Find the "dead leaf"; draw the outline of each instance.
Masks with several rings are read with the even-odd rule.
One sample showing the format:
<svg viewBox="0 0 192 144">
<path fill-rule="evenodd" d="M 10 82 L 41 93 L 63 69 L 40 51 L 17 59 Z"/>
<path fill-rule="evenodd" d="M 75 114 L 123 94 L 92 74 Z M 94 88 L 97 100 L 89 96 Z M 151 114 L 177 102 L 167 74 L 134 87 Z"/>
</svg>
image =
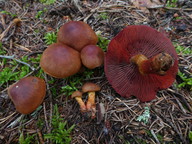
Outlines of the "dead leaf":
<svg viewBox="0 0 192 144">
<path fill-rule="evenodd" d="M 163 6 L 163 4 L 164 3 L 160 2 L 160 0 L 131 0 L 131 1 L 135 7 L 144 11 L 148 11 L 148 8 L 154 8 L 159 6 Z"/>
</svg>

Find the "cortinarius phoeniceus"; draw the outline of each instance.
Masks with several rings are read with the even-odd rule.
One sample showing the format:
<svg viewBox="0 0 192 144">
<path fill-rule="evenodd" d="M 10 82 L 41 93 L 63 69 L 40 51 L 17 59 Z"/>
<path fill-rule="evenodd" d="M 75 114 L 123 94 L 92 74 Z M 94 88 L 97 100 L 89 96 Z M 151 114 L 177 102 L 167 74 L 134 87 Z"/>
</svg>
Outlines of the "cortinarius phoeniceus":
<svg viewBox="0 0 192 144">
<path fill-rule="evenodd" d="M 119 94 L 124 97 L 136 96 L 141 102 L 145 102 L 154 99 L 157 91 L 163 89 L 165 89 L 172 85 L 175 79 L 178 69 L 178 57 L 174 47 L 169 39 L 161 33 L 154 29 L 148 26 L 142 25 L 135 25 L 131 26 L 128 26 L 122 30 L 119 34 L 112 39 L 109 45 L 106 53 L 104 66 L 106 76 L 109 82 L 116 91 Z"/>
</svg>

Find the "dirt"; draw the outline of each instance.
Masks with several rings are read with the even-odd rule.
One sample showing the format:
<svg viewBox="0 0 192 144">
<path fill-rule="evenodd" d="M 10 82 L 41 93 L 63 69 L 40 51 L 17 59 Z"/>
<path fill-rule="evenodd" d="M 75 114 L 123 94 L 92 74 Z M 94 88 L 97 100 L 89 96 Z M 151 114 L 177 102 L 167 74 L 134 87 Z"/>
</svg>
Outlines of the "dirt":
<svg viewBox="0 0 192 144">
<path fill-rule="evenodd" d="M 76 124 L 71 136 L 73 144 L 94 143 L 108 144 L 127 143 L 137 144 L 142 143 L 190 143 L 189 136 L 189 132 L 192 131 L 192 94 L 189 88 L 177 88 L 175 85 L 183 81 L 177 76 L 175 83 L 169 88 L 158 92 L 155 99 L 150 102 L 142 103 L 134 97 L 124 98 L 117 94 L 108 82 L 104 74 L 103 66 L 94 70 L 94 75 L 89 79 L 83 82 L 91 81 L 101 86 L 101 91 L 96 93 L 96 97 L 97 111 L 104 105 L 104 118 L 98 111 L 96 119 L 92 119 L 85 114 L 80 112 L 78 104 L 74 100 L 67 97 L 62 93 L 55 97 L 48 91 L 42 106 L 42 108 L 34 118 L 32 115 L 26 115 L 21 118 L 25 121 L 17 121 L 21 116 L 15 109 L 13 104 L 7 96 L 6 88 L 14 82 L 9 83 L 4 87 L 0 89 L 0 143 L 4 143 L 9 144 L 18 143 L 18 139 L 21 132 L 25 135 L 38 133 L 35 137 L 36 143 L 43 143 L 41 139 L 43 134 L 50 132 L 52 128 L 50 124 L 52 116 L 53 105 L 57 104 L 62 118 L 68 122 L 68 126 Z M 10 12 L 9 14 L 1 14 L 1 23 L 0 28 L 1 35 L 12 22 L 15 17 L 21 19 L 21 24 L 14 26 L 3 36 L 2 41 L 4 50 L 8 53 L 5 55 L 15 55 L 15 58 L 20 58 L 23 56 L 35 56 L 45 50 L 47 46 L 43 38 L 46 32 L 56 32 L 58 28 L 68 21 L 72 20 L 79 21 L 83 21 L 90 25 L 95 32 L 110 40 L 125 27 L 129 25 L 148 25 L 165 34 L 173 42 L 177 43 L 182 46 L 191 48 L 192 34 L 192 3 L 188 1 L 177 3 L 177 7 L 174 8 L 165 6 L 165 1 L 159 1 L 164 6 L 155 5 L 151 5 L 144 8 L 134 4 L 130 1 L 100 0 L 67 1 L 59 0 L 52 4 L 48 5 L 36 1 L 18 0 L 12 0 L 8 1 L 0 1 L 0 10 Z M 185 55 L 179 54 L 179 68 L 181 71 L 185 69 L 192 73 L 192 59 L 191 55 Z M 147 123 L 141 122 L 136 119 L 143 113 L 145 107 L 150 107 L 150 117 Z M 67 80 L 58 79 L 54 84 L 48 86 L 51 88 L 55 86 L 58 90 L 62 86 L 68 84 Z M 45 121 L 44 126 L 40 128 L 37 125 L 39 119 Z M 49 75 L 44 77 L 48 81 L 52 79 Z M 37 17 L 38 11 L 43 11 L 41 15 Z M 46 143 L 50 143 L 48 140 L 42 140 Z M 14 120 L 17 123 L 13 124 Z"/>
</svg>

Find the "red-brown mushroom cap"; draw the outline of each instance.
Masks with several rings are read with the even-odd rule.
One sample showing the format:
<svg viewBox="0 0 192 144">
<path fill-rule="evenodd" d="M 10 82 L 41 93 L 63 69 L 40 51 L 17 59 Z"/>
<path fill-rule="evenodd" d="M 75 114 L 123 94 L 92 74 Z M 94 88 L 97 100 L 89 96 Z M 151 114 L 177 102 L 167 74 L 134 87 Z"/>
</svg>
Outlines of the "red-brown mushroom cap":
<svg viewBox="0 0 192 144">
<path fill-rule="evenodd" d="M 81 51 L 81 49 L 87 45 L 94 45 L 98 42 L 98 38 L 94 31 L 92 29 L 89 25 L 81 21 L 71 21 L 66 23 L 62 26 L 61 27 L 58 32 L 58 36 L 57 41 L 67 45 L 77 50 L 77 51 Z"/>
<path fill-rule="evenodd" d="M 94 83 L 90 82 L 86 82 L 82 87 L 82 92 L 84 93 L 89 92 L 93 92 L 100 91 L 101 87 L 98 85 Z"/>
<path fill-rule="evenodd" d="M 104 61 L 104 54 L 103 50 L 99 47 L 95 45 L 88 45 L 82 49 L 80 53 L 81 55 L 81 59 L 84 66 L 90 69 L 93 69 L 102 65 Z"/>
<path fill-rule="evenodd" d="M 74 91 L 71 96 L 71 98 L 80 97 L 81 98 L 83 94 L 81 93 L 83 92 L 76 90 L 78 91 Z"/>
<path fill-rule="evenodd" d="M 43 102 L 46 92 L 46 85 L 44 80 L 40 78 L 30 76 L 22 79 L 12 85 L 8 88 L 8 94 L 15 106 L 17 111 L 23 114 L 28 114 L 32 112 Z"/>
<path fill-rule="evenodd" d="M 77 51 L 67 46 L 60 43 L 55 43 L 51 45 L 43 52 L 40 62 L 40 65 L 43 70 L 48 74 L 54 77 L 59 78 L 65 78 L 72 75 L 76 74 L 80 69 L 81 68 L 81 64 L 80 53 Z"/>
<path fill-rule="evenodd" d="M 178 65 L 177 54 L 174 47 L 169 39 L 161 33 L 154 29 L 150 27 L 142 25 L 128 26 L 124 29 L 115 37 L 111 41 L 108 47 L 106 54 L 104 66 L 105 68 L 105 73 L 107 78 L 109 82 L 112 86 L 121 96 L 125 97 L 136 96 L 141 102 L 149 101 L 155 98 L 156 93 L 158 90 L 167 88 L 172 85 L 175 79 L 176 73 L 177 75 Z M 165 52 L 172 56 L 174 61 L 172 65 L 165 75 L 161 76 L 157 74 L 152 74 L 154 73 L 144 75 L 139 72 L 138 68 L 135 64 L 130 62 L 131 57 L 138 54 L 142 54 L 149 58 L 162 52 Z"/>
</svg>

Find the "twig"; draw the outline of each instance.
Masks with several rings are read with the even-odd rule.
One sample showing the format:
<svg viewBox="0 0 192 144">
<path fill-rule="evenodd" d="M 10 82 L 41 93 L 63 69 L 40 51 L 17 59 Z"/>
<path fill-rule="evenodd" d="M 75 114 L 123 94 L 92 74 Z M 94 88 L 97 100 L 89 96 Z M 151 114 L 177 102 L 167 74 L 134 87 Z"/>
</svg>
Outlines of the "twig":
<svg viewBox="0 0 192 144">
<path fill-rule="evenodd" d="M 160 143 L 154 131 L 152 130 L 150 130 L 151 133 L 155 140 L 156 140 L 157 144 L 161 144 Z"/>
<path fill-rule="evenodd" d="M 160 115 L 160 117 L 166 121 L 174 130 L 178 135 L 180 139 L 181 139 L 183 143 L 186 143 L 186 141 L 182 135 L 179 131 L 177 127 L 167 118 L 162 114 L 157 111 L 158 110 L 152 109 L 157 113 L 155 114 Z"/>
<path fill-rule="evenodd" d="M 43 104 L 44 113 L 45 123 L 48 131 L 50 131 L 49 128 L 50 130 L 48 123 L 46 110 L 45 101 Z"/>
<path fill-rule="evenodd" d="M 11 127 L 12 128 L 18 124 L 20 120 L 25 116 L 23 114 L 21 115 L 15 120 L 10 124 L 6 127 L 8 128 Z"/>
<path fill-rule="evenodd" d="M 31 68 L 32 72 L 33 70 L 34 72 L 35 68 L 28 64 L 24 62 L 14 58 L 14 55 L 10 56 L 8 56 L 0 55 L 0 59 L 1 58 L 11 59 L 16 61 L 27 66 Z"/>
<path fill-rule="evenodd" d="M 185 12 L 182 13 L 187 16 L 191 19 L 192 19 L 192 16 L 188 14 Z"/>
<path fill-rule="evenodd" d="M 40 143 L 40 144 L 44 144 L 46 142 L 44 142 L 42 134 L 40 130 L 38 129 L 37 128 L 37 133 L 39 137 Z"/>
<path fill-rule="evenodd" d="M 88 144 L 90 144 L 85 138 L 80 135 L 79 136 Z"/>
<path fill-rule="evenodd" d="M 164 8 L 169 10 L 173 10 L 186 11 L 192 11 L 192 9 L 190 8 L 184 8 L 186 9 L 180 8 L 166 7 L 163 5 L 153 5 L 155 6 L 146 7 L 149 9 L 153 9 Z"/>
<path fill-rule="evenodd" d="M 46 84 L 49 97 L 50 103 L 50 111 L 49 124 L 50 128 L 51 127 L 52 121 L 52 113 L 53 109 L 52 102 L 52 96 L 49 86 L 47 78 L 47 75 L 43 76 L 45 77 Z"/>
<path fill-rule="evenodd" d="M 125 102 L 124 103 L 121 99 L 117 98 L 116 99 L 124 104 L 128 109 L 129 110 L 134 113 L 134 114 L 138 116 L 138 114 L 136 114 Z"/>
<path fill-rule="evenodd" d="M 190 111 L 192 111 L 192 107 L 191 107 L 189 103 L 188 105 L 188 103 L 183 95 L 180 94 L 176 92 L 169 88 L 167 89 L 168 93 L 169 93 L 174 96 L 179 98 L 187 107 Z"/>
<path fill-rule="evenodd" d="M 23 46 L 18 44 L 14 44 L 14 46 L 18 47 L 19 49 L 27 51 L 32 52 L 31 50 Z"/>
<path fill-rule="evenodd" d="M 17 112 L 14 112 L 8 116 L 4 118 L 0 119 L 0 124 L 4 123 L 6 121 L 16 113 Z"/>
<path fill-rule="evenodd" d="M 176 8 L 168 7 L 164 7 L 165 9 L 172 10 L 177 10 L 181 11 L 179 10 L 186 11 L 192 11 L 192 9 L 190 8 L 183 9 L 181 8 Z"/>
</svg>

